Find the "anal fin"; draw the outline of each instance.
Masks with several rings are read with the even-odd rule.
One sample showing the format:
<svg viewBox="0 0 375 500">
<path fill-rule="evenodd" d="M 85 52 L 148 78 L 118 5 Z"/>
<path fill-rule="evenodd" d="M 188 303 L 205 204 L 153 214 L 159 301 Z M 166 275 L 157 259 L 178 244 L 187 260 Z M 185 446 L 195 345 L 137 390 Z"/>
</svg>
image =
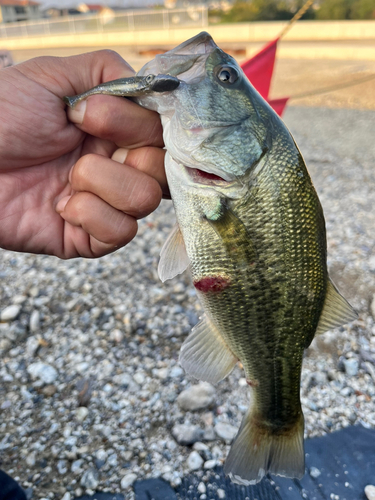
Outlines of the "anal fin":
<svg viewBox="0 0 375 500">
<path fill-rule="evenodd" d="M 217 383 L 224 378 L 231 372 L 238 360 L 228 346 L 220 333 L 207 316 L 204 316 L 200 322 L 195 326 L 181 348 L 179 362 L 188 374 L 198 379 L 212 383 Z"/>
<path fill-rule="evenodd" d="M 184 272 L 190 263 L 186 250 L 185 244 L 178 224 L 176 223 L 164 244 L 161 251 L 158 269 L 159 278 L 164 282 L 175 277 L 175 276 Z"/>
<path fill-rule="evenodd" d="M 320 334 L 333 328 L 343 325 L 356 319 L 358 316 L 352 307 L 338 291 L 332 281 L 328 279 L 326 296 L 323 308 L 316 331 L 316 334 Z"/>
</svg>

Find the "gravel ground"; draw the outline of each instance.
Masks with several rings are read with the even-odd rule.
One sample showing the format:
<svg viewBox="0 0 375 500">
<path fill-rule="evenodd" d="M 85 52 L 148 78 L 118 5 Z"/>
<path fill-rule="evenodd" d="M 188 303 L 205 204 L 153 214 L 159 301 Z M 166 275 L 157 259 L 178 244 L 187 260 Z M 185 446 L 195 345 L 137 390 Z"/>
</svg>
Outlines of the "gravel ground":
<svg viewBox="0 0 375 500">
<path fill-rule="evenodd" d="M 189 379 L 177 363 L 179 348 L 201 312 L 189 276 L 185 274 L 163 285 L 157 278 L 158 254 L 175 219 L 171 204 L 164 201 L 156 212 L 140 223 L 139 234 L 131 244 L 112 255 L 93 261 L 83 259 L 66 262 L 50 257 L 0 251 L 1 300 L 0 347 L 0 463 L 2 468 L 19 480 L 31 499 L 69 499 L 96 490 L 126 493 L 127 500 L 133 498 L 131 486 L 136 478 L 160 476 L 178 486 L 186 473 L 193 471 L 200 479 L 207 470 L 223 461 L 248 404 L 249 395 L 243 372 L 238 366 L 227 379 L 215 387 Z M 355 322 L 320 336 L 306 352 L 302 381 L 302 400 L 306 423 L 306 437 L 321 435 L 356 423 L 375 428 L 375 242 L 374 238 L 375 206 L 375 144 L 373 138 L 375 111 L 340 109 L 290 107 L 284 117 L 303 153 L 324 207 L 328 232 L 329 266 L 332 278 L 360 314 Z M 217 498 L 224 498 L 225 492 L 217 491 Z M 201 500 L 205 498 L 203 481 Z"/>
</svg>

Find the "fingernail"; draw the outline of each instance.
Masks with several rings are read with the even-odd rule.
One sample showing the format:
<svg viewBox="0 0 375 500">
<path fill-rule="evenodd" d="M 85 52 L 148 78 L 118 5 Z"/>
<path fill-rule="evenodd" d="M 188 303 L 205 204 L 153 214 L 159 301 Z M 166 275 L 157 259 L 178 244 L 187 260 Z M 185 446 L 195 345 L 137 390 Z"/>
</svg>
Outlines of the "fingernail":
<svg viewBox="0 0 375 500">
<path fill-rule="evenodd" d="M 69 200 L 70 200 L 71 196 L 66 196 L 61 199 L 60 199 L 55 208 L 56 212 L 60 214 L 64 211 L 65 207 Z"/>
<path fill-rule="evenodd" d="M 72 173 L 74 166 L 74 164 L 72 168 L 71 166 L 71 168 L 68 175 L 68 180 L 71 185 L 72 177 Z"/>
<path fill-rule="evenodd" d="M 113 160 L 120 163 L 124 164 L 126 160 L 129 150 L 124 148 L 118 148 L 113 154 L 111 158 Z"/>
<path fill-rule="evenodd" d="M 74 123 L 77 124 L 82 124 L 86 110 L 87 104 L 87 102 L 88 101 L 84 100 L 79 102 L 73 107 L 75 108 L 68 108 L 68 112 L 67 112 L 69 120 Z"/>
</svg>

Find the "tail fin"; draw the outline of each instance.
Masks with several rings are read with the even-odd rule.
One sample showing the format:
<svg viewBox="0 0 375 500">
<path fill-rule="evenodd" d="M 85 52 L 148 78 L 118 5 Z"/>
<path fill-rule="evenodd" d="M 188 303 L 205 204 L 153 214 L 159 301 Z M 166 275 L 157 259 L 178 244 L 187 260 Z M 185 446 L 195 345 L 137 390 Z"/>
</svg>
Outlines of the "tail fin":
<svg viewBox="0 0 375 500">
<path fill-rule="evenodd" d="M 276 475 L 294 478 L 301 478 L 304 473 L 304 449 L 303 442 L 304 424 L 303 413 L 293 428 L 283 433 L 271 433 L 264 425 L 260 426 L 250 408 L 244 418 L 237 436 L 229 452 L 224 469 L 225 474 L 229 475 L 233 482 L 244 485 L 257 484 L 268 472 Z"/>
</svg>

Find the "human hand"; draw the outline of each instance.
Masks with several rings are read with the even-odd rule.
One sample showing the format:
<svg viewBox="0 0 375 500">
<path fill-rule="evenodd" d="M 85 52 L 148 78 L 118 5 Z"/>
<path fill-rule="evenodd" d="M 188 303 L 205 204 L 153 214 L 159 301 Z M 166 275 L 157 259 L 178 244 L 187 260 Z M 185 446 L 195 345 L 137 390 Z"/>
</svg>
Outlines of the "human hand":
<svg viewBox="0 0 375 500">
<path fill-rule="evenodd" d="M 157 114 L 121 97 L 95 95 L 68 111 L 69 121 L 62 96 L 78 94 L 103 82 L 133 75 L 133 71 L 119 55 L 110 51 L 99 51 L 67 58 L 41 57 L 0 71 L 0 108 L 2 118 L 0 124 L 0 247 L 17 251 L 49 254 L 64 258 L 103 256 L 128 243 L 137 233 L 137 219 L 146 216 L 159 205 L 163 192 L 167 195 L 168 189 L 163 165 L 164 156 L 161 123 Z"/>
</svg>

